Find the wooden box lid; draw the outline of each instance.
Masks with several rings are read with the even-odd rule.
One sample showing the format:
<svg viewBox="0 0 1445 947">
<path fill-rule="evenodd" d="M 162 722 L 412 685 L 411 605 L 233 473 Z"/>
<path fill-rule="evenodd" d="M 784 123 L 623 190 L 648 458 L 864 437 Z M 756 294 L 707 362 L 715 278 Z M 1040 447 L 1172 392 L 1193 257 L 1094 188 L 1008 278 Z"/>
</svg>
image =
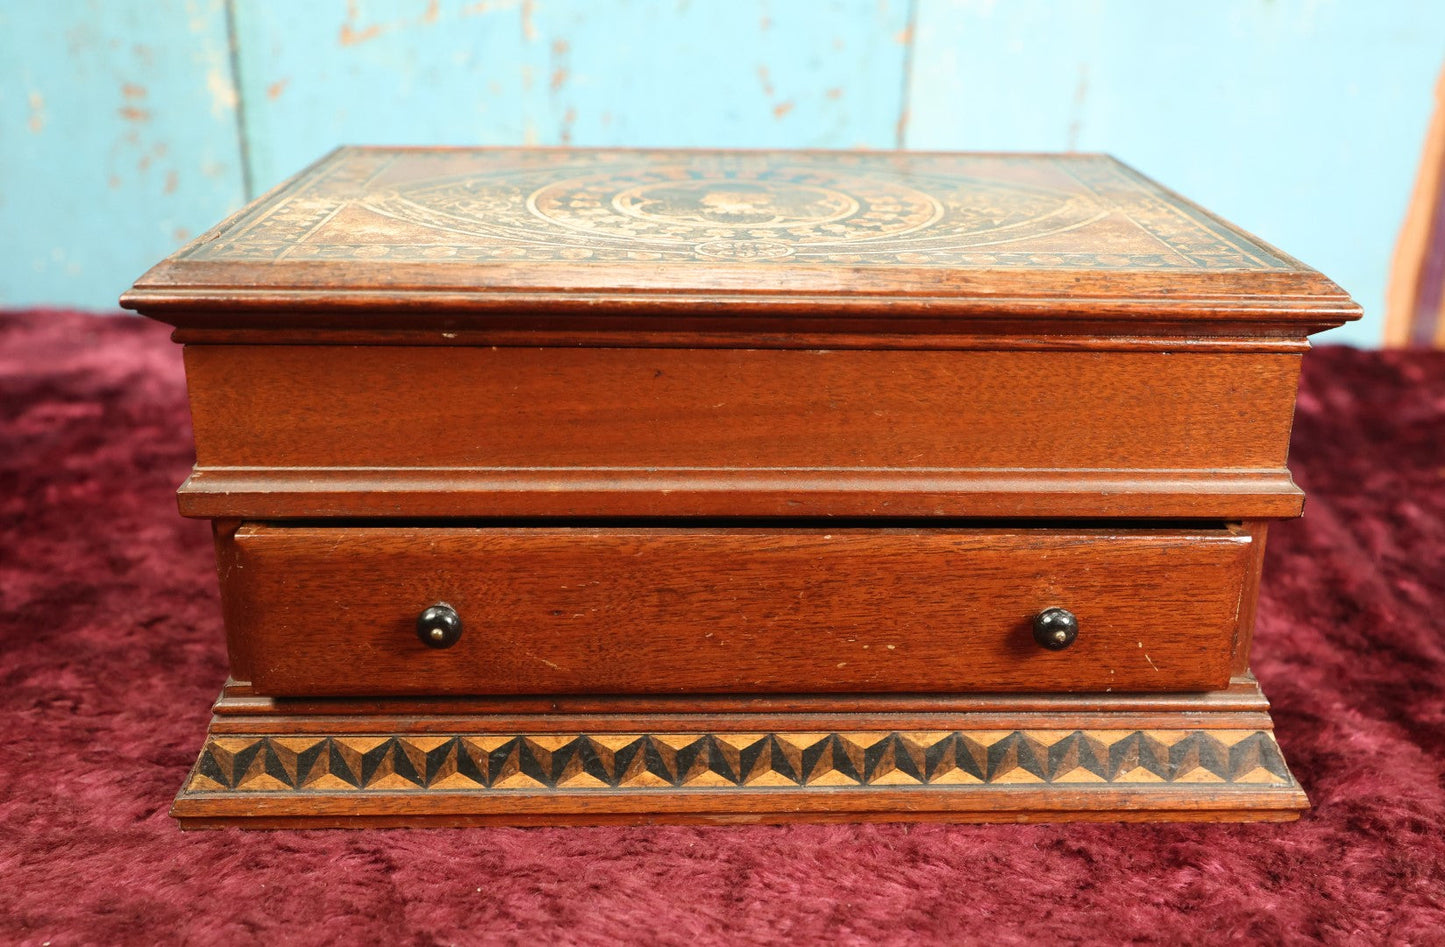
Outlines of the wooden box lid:
<svg viewBox="0 0 1445 947">
<path fill-rule="evenodd" d="M 184 328 L 322 327 L 365 330 L 482 329 L 507 324 L 600 327 L 711 319 L 719 330 L 825 319 L 877 324 L 890 333 L 1017 331 L 1021 320 L 1046 332 L 1300 336 L 1357 317 L 1359 309 L 1340 288 L 1317 272 L 1107 157 L 1099 155 L 381 148 L 340 148 L 151 269 L 121 303 Z"/>
</svg>

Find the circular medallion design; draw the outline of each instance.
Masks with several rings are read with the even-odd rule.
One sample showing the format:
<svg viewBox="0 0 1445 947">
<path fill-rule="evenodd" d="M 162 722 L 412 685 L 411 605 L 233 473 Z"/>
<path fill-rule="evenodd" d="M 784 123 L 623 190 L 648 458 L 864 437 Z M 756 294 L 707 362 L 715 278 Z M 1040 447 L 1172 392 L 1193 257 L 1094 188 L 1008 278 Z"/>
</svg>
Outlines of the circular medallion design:
<svg viewBox="0 0 1445 947">
<path fill-rule="evenodd" d="M 701 180 L 643 185 L 616 194 L 610 202 L 613 209 L 629 217 L 668 223 L 684 222 L 704 226 L 757 227 L 781 227 L 815 225 L 841 220 L 858 212 L 860 204 L 849 196 L 832 189 L 784 183 L 770 186 L 761 181 Z M 546 197 L 536 202 L 540 211 Z"/>
<path fill-rule="evenodd" d="M 863 177 L 824 177 L 802 168 L 770 168 L 752 173 L 744 166 L 729 168 L 651 168 L 630 173 L 587 176 L 546 184 L 528 197 L 528 210 L 549 224 L 603 238 L 618 237 L 646 243 L 685 244 L 706 258 L 760 259 L 787 256 L 800 244 L 831 243 L 904 234 L 928 226 L 944 212 L 939 202 L 924 192 L 893 181 Z"/>
<path fill-rule="evenodd" d="M 482 239 L 477 250 L 497 259 L 536 260 L 627 259 L 637 261 L 695 260 L 921 264 L 959 262 L 975 247 L 993 251 L 1018 240 L 1062 232 L 1101 218 L 1107 211 L 1088 196 L 1012 181 L 936 177 L 872 167 L 843 168 L 825 161 L 811 166 L 805 156 L 784 167 L 738 155 L 684 163 L 621 159 L 601 169 L 591 162 L 583 173 L 570 176 L 560 166 L 404 184 L 368 196 L 366 207 L 394 219 Z"/>
</svg>

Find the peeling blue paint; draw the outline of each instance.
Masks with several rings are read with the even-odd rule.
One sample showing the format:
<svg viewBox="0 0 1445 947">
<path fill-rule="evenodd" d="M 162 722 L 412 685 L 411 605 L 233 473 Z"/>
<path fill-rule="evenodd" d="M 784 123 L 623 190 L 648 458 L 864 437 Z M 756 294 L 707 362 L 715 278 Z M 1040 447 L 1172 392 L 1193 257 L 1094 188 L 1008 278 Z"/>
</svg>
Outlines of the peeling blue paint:
<svg viewBox="0 0 1445 947">
<path fill-rule="evenodd" d="M 350 4 L 329 0 L 310 3 L 241 3 L 236 6 L 240 78 L 258 187 L 269 186 L 339 142 L 393 143 L 789 147 L 891 147 L 903 80 L 904 47 L 892 39 L 907 27 L 906 4 L 856 0 L 815 3 L 742 0 L 687 3 L 670 0 L 612 3 L 577 0 L 418 3 L 392 0 Z"/>
<path fill-rule="evenodd" d="M 0 8 L 0 203 L 0 305 L 76 305 L 113 309 L 119 291 L 151 264 L 243 202 L 233 111 L 235 95 L 229 69 L 221 0 L 149 0 L 143 3 L 9 3 Z"/>
<path fill-rule="evenodd" d="M 1367 318 L 1331 339 L 1378 343 L 1390 256 L 1410 193 L 1445 48 L 1445 5 L 1419 0 L 1383 6 L 1322 0 L 1224 0 L 1217 4 L 1158 4 L 1140 0 L 823 0 L 307 0 L 76 0 L 0 6 L 0 305 L 52 304 L 112 308 L 117 294 L 150 263 L 339 142 L 872 148 L 1108 150 L 1334 276 L 1367 306 Z"/>
<path fill-rule="evenodd" d="M 1319 0 L 1221 0 L 1215 3 L 1161 4 L 1147 0 L 994 3 L 989 0 L 921 0 L 910 81 L 911 114 L 905 145 L 925 149 L 1014 149 L 1107 151 L 1331 276 L 1365 306 L 1366 318 L 1319 339 L 1376 346 L 1382 337 L 1384 300 L 1390 261 L 1413 185 L 1445 50 L 1445 4 L 1427 0 L 1380 4 Z"/>
</svg>

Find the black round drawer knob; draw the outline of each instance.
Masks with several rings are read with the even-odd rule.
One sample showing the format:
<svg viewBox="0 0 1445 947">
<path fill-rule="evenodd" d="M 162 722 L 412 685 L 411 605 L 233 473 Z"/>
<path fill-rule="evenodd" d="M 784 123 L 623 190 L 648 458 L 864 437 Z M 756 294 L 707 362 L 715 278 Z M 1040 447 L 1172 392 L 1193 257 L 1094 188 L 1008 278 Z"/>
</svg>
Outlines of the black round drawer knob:
<svg viewBox="0 0 1445 947">
<path fill-rule="evenodd" d="M 1065 608 L 1051 607 L 1040 612 L 1033 621 L 1033 636 L 1038 645 L 1050 650 L 1062 650 L 1070 646 L 1076 639 L 1078 632 L 1078 622 L 1076 616 Z"/>
<path fill-rule="evenodd" d="M 416 628 L 418 638 L 429 647 L 441 649 L 450 647 L 460 639 L 463 630 L 461 618 L 452 607 L 444 603 L 439 603 L 424 610 L 417 619 Z"/>
</svg>

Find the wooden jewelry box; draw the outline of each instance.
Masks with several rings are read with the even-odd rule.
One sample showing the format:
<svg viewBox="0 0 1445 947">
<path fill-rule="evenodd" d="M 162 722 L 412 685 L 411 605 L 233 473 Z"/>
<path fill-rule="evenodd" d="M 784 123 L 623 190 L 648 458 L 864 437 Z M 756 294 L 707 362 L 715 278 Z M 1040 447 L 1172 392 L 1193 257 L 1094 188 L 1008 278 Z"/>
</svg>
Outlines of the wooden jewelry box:
<svg viewBox="0 0 1445 947">
<path fill-rule="evenodd" d="M 231 671 L 199 758 L 172 811 L 187 826 L 827 820 L 1290 819 L 1308 804 L 1282 757 L 1248 660 L 1267 522 L 1300 514 L 1303 498 L 1284 465 L 1306 335 L 1357 317 L 1358 307 L 1326 278 L 1106 157 L 1090 155 L 400 149 L 341 148 L 145 274 L 122 304 L 174 325 L 185 354 L 198 463 L 179 493 L 182 514 L 213 520 Z"/>
</svg>

